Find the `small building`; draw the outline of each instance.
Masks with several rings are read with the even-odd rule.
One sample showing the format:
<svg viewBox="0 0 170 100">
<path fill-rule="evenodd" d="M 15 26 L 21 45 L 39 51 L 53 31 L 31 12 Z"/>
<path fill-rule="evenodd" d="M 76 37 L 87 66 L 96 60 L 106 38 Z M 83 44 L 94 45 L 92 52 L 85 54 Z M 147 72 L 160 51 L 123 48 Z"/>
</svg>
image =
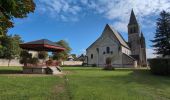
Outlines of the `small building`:
<svg viewBox="0 0 170 100">
<path fill-rule="evenodd" d="M 74 59 L 72 55 L 69 55 L 67 59 L 67 61 L 74 61 Z"/>
<path fill-rule="evenodd" d="M 65 50 L 66 49 L 49 40 L 45 39 L 40 39 L 42 40 L 38 40 L 25 43 L 21 44 L 20 45 L 21 48 L 30 51 L 28 52 L 32 54 L 32 57 L 38 57 L 38 53 L 36 52 L 40 51 L 55 52 L 60 52 Z M 53 61 L 48 61 L 45 63 L 30 64 L 28 63 L 29 64 L 24 64 L 23 69 L 23 73 L 30 74 L 50 74 L 48 73 L 53 74 L 60 74 L 61 72 L 61 71 L 58 66 L 59 66 L 58 63 L 59 62 Z"/>
</svg>

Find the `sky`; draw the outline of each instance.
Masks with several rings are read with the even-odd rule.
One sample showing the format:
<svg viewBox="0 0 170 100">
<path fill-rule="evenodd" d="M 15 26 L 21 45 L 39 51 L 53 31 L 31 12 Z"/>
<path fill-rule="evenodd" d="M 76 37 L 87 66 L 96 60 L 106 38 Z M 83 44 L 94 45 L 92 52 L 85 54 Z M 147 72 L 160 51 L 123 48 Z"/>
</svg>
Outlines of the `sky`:
<svg viewBox="0 0 170 100">
<path fill-rule="evenodd" d="M 131 11 L 133 9 L 141 28 L 142 33 L 143 32 L 146 39 L 146 44 L 147 58 L 151 58 L 155 57 L 153 49 L 151 46 L 153 44 L 149 41 L 152 40 L 154 36 L 156 25 L 156 20 L 159 16 L 161 10 L 170 11 L 170 0 L 34 0 L 36 5 L 36 9 L 35 9 L 34 13 L 30 13 L 27 18 L 21 19 L 13 19 L 15 27 L 9 29 L 8 34 L 19 34 L 24 42 L 41 39 L 48 39 L 55 42 L 56 41 L 63 40 L 67 41 L 72 49 L 71 53 L 79 55 L 86 52 L 86 50 L 102 33 L 106 24 L 110 24 L 112 26 L 127 40 L 128 38 L 127 27 Z"/>
</svg>

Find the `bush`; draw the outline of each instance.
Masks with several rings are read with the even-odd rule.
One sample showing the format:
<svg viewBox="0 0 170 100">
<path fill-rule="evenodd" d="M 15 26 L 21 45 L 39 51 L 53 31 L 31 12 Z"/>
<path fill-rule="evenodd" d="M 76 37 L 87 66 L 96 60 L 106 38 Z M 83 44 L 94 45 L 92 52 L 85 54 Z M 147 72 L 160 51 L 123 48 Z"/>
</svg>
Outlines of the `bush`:
<svg viewBox="0 0 170 100">
<path fill-rule="evenodd" d="M 82 63 L 82 66 L 87 66 L 89 64 L 85 63 Z"/>
<path fill-rule="evenodd" d="M 97 67 L 97 64 L 92 64 L 92 67 Z"/>
<path fill-rule="evenodd" d="M 107 66 L 102 69 L 104 70 L 114 70 L 116 69 L 112 66 Z"/>
<path fill-rule="evenodd" d="M 37 65 L 39 61 L 39 59 L 34 57 L 35 58 L 31 58 L 29 62 L 30 64 Z"/>
<path fill-rule="evenodd" d="M 114 70 L 116 68 L 113 67 L 111 63 L 112 59 L 113 58 L 108 57 L 107 59 L 106 57 L 106 67 L 105 65 L 104 70 Z"/>
<path fill-rule="evenodd" d="M 46 61 L 46 65 L 49 66 L 53 64 L 53 60 L 52 59 L 48 59 L 50 60 Z"/>
<path fill-rule="evenodd" d="M 25 50 L 23 50 L 22 52 L 21 50 L 20 57 L 20 63 L 23 64 L 25 65 L 23 66 L 27 66 L 28 63 L 30 63 L 30 59 L 32 59 L 32 54 Z"/>
<path fill-rule="evenodd" d="M 151 69 L 150 69 L 153 74 L 160 75 L 170 75 L 170 59 L 160 58 L 154 58 L 156 59 L 151 59 L 149 60 L 149 64 Z"/>
</svg>

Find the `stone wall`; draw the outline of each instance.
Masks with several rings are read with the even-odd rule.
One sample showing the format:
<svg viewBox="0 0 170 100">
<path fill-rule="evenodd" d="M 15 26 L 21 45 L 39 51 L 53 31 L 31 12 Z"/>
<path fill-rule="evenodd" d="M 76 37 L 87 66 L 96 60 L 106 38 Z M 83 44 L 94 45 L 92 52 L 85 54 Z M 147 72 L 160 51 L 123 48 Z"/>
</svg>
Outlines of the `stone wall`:
<svg viewBox="0 0 170 100">
<path fill-rule="evenodd" d="M 10 66 L 22 66 L 24 65 L 20 64 L 18 59 L 15 59 L 11 60 L 9 67 Z M 8 60 L 6 59 L 0 59 L 0 66 L 8 66 Z"/>
<path fill-rule="evenodd" d="M 83 62 L 81 61 L 64 61 L 63 60 L 62 65 L 71 66 L 81 66 Z"/>
<path fill-rule="evenodd" d="M 122 57 L 123 55 L 122 59 L 123 57 L 122 64 L 123 62 L 122 67 L 137 67 L 137 61 L 133 58 L 132 57 L 127 55 L 123 53 Z"/>
</svg>

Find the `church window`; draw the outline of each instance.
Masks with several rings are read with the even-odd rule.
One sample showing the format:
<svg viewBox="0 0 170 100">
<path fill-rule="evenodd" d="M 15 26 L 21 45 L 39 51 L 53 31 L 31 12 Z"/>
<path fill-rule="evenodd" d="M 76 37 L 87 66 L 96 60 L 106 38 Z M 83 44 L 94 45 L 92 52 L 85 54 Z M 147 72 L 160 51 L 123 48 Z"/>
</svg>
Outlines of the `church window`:
<svg viewBox="0 0 170 100">
<path fill-rule="evenodd" d="M 131 27 L 130 29 L 130 33 L 133 33 L 133 29 Z"/>
<path fill-rule="evenodd" d="M 136 33 L 136 29 L 135 26 L 133 31 L 135 32 L 133 33 Z"/>
<path fill-rule="evenodd" d="M 99 48 L 96 48 L 97 53 L 99 53 Z"/>
<path fill-rule="evenodd" d="M 111 53 L 110 52 L 110 47 L 107 47 L 106 50 L 107 54 Z"/>
<path fill-rule="evenodd" d="M 91 54 L 91 59 L 93 59 L 93 54 Z"/>
</svg>

